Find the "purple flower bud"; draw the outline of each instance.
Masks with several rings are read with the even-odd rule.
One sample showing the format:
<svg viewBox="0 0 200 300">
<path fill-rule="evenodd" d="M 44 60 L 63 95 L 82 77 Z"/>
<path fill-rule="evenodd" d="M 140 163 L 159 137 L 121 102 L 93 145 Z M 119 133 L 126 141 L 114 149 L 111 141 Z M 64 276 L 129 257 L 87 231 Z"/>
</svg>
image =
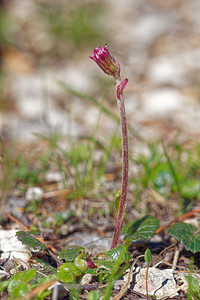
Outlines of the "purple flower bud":
<svg viewBox="0 0 200 300">
<path fill-rule="evenodd" d="M 90 58 L 95 61 L 104 72 L 108 75 L 115 76 L 113 77 L 118 78 L 120 75 L 120 66 L 118 62 L 116 61 L 114 57 L 112 57 L 107 49 L 108 45 L 106 43 L 104 47 L 98 47 L 93 50 L 93 54 Z"/>
</svg>

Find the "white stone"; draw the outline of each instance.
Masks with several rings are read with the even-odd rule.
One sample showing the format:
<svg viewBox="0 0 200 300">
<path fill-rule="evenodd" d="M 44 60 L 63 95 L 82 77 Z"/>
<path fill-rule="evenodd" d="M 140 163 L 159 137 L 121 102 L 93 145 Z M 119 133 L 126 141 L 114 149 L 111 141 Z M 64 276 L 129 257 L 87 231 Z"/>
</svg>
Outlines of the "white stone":
<svg viewBox="0 0 200 300">
<path fill-rule="evenodd" d="M 28 261 L 31 256 L 31 254 L 26 245 L 23 245 L 18 239 L 16 236 L 16 234 L 17 230 L 0 230 L 0 251 L 4 252 L 1 255 L 1 259 L 15 259 L 23 262 L 24 263 L 28 262 Z"/>
<path fill-rule="evenodd" d="M 27 201 L 31 201 L 35 200 L 36 201 L 40 201 L 42 198 L 44 193 L 43 190 L 39 187 L 31 187 L 27 190 L 26 195 L 25 197 Z"/>
<path fill-rule="evenodd" d="M 147 76 L 152 80 L 155 82 L 160 83 L 164 83 L 181 84 L 185 83 L 186 79 L 184 77 L 184 72 L 185 68 L 183 68 L 183 62 L 179 62 L 175 59 L 171 59 L 168 57 L 160 57 L 153 60 L 152 61 L 148 70 L 147 71 Z"/>
<path fill-rule="evenodd" d="M 172 23 L 172 17 L 171 15 L 163 14 L 154 14 L 150 13 L 152 14 L 146 14 L 142 16 L 139 17 L 132 28 L 132 35 L 133 39 L 137 39 L 141 43 L 149 44 L 150 43 L 157 37 L 170 29 L 168 28 L 171 27 L 170 22 Z"/>
<path fill-rule="evenodd" d="M 164 89 L 160 89 L 150 92 L 144 93 L 142 97 L 143 99 L 142 104 L 143 102 L 143 108 L 144 112 L 148 115 L 155 116 L 167 116 L 170 112 L 175 112 L 183 107 L 182 106 L 184 103 L 185 98 L 178 90 L 169 88 L 162 88 Z"/>
<path fill-rule="evenodd" d="M 154 267 L 150 267 L 148 273 L 148 289 L 149 295 L 154 296 L 156 296 L 156 299 L 161 299 L 169 297 L 174 297 L 179 294 L 177 292 L 179 289 L 176 284 L 176 282 L 174 278 L 173 270 L 169 269 L 161 270 Z M 137 267 L 134 272 L 133 275 L 134 281 L 135 283 L 133 287 L 133 290 L 142 294 L 146 295 L 146 274 L 147 268 L 143 268 Z M 129 274 L 126 274 L 124 279 L 127 280 Z"/>
<path fill-rule="evenodd" d="M 63 180 L 63 176 L 65 176 L 60 172 L 56 172 L 50 171 L 48 172 L 47 172 L 45 176 L 45 180 L 48 182 L 59 182 Z"/>
<path fill-rule="evenodd" d="M 92 279 L 92 275 L 90 274 L 86 274 L 82 277 L 81 281 L 81 285 L 85 285 L 91 283 Z"/>
</svg>

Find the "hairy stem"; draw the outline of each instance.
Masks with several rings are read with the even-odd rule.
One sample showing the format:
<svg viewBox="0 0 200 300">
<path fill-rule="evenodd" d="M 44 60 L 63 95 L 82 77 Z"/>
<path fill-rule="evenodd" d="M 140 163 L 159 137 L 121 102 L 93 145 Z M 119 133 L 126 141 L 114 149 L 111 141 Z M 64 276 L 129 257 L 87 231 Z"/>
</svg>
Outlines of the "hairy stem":
<svg viewBox="0 0 200 300">
<path fill-rule="evenodd" d="M 121 128 L 122 142 L 122 176 L 121 195 L 120 202 L 117 217 L 115 221 L 114 232 L 112 241 L 111 248 L 115 248 L 117 246 L 121 229 L 122 228 L 124 212 L 126 201 L 127 194 L 128 178 L 128 140 L 127 125 L 125 108 L 123 94 L 121 91 L 120 97 L 118 98 L 117 99 L 120 115 Z M 121 82 L 121 79 L 117 77 L 116 82 L 116 89 Z"/>
</svg>

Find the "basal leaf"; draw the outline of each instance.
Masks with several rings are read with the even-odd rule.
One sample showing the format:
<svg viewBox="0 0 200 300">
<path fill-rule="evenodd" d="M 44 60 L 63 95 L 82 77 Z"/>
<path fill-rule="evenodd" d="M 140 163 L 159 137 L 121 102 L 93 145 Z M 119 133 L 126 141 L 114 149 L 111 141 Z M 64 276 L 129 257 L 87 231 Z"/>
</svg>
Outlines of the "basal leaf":
<svg viewBox="0 0 200 300">
<path fill-rule="evenodd" d="M 114 262 L 102 260 L 95 260 L 95 264 L 97 265 L 99 269 L 104 269 L 110 272 L 112 271 L 115 266 L 115 262 L 113 261 Z"/>
<path fill-rule="evenodd" d="M 22 231 L 18 231 L 16 234 L 19 239 L 22 243 L 35 250 L 39 250 L 42 251 L 46 250 L 46 246 L 39 241 L 29 233 L 27 232 Z"/>
<path fill-rule="evenodd" d="M 73 263 L 68 262 L 63 264 L 62 264 L 59 268 L 57 272 L 59 278 L 62 282 L 67 283 L 75 283 L 75 280 L 76 276 L 80 276 L 82 274 L 81 270 L 76 267 Z"/>
<path fill-rule="evenodd" d="M 29 286 L 28 284 L 31 280 L 35 278 L 36 273 L 36 269 L 32 269 L 24 271 L 23 271 L 16 274 L 9 280 L 8 291 L 10 294 L 10 298 L 8 299 L 19 299 L 24 296 L 26 295 L 29 290 Z"/>
<path fill-rule="evenodd" d="M 82 271 L 80 272 L 85 272 L 87 268 L 87 265 L 86 260 L 83 259 L 79 256 L 78 255 L 74 261 L 75 266 L 79 269 Z"/>
<path fill-rule="evenodd" d="M 110 257 L 111 261 L 117 261 L 117 260 L 119 257 L 121 252 L 124 251 L 123 258 L 124 261 L 127 262 L 130 260 L 130 255 L 127 249 L 125 249 L 125 247 L 121 245 L 117 246 L 116 248 L 112 249 L 107 252 L 107 256 Z"/>
<path fill-rule="evenodd" d="M 61 250 L 58 254 L 59 257 L 63 259 L 67 262 L 73 262 L 75 259 L 80 253 L 80 252 L 84 250 L 84 248 L 82 247 L 77 247 L 73 248 L 70 248 Z"/>
<path fill-rule="evenodd" d="M 199 280 L 196 278 L 191 274 L 187 275 L 185 277 L 188 283 L 188 292 L 187 299 L 189 300 L 193 300 L 193 299 L 195 300 L 200 299 L 200 293 L 199 284 Z"/>
<path fill-rule="evenodd" d="M 195 234 L 195 233 L 197 230 L 195 226 L 182 222 L 178 222 L 170 227 L 168 231 L 171 235 L 184 245 L 186 249 L 194 253 L 196 253 L 200 251 L 200 234 Z"/>
<path fill-rule="evenodd" d="M 146 239 L 154 235 L 159 226 L 159 220 L 151 216 L 145 216 L 145 217 L 138 219 L 137 220 L 130 223 L 123 228 L 122 233 L 125 233 L 126 235 L 125 239 L 128 240 L 133 240 Z"/>
<path fill-rule="evenodd" d="M 87 300 L 99 300 L 101 295 L 101 292 L 98 290 L 94 290 L 96 291 L 90 291 L 87 296 Z"/>
</svg>

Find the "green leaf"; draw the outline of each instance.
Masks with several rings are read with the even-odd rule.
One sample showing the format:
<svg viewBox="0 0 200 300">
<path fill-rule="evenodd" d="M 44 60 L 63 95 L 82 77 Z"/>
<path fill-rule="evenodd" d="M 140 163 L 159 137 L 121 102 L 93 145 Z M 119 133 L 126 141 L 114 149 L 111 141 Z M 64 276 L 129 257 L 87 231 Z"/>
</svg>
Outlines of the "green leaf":
<svg viewBox="0 0 200 300">
<path fill-rule="evenodd" d="M 198 179 L 192 178 L 191 179 L 187 179 L 182 182 L 181 183 L 181 187 L 182 195 L 186 198 L 190 199 L 192 198 L 199 197 L 200 195 L 200 183 Z"/>
<path fill-rule="evenodd" d="M 16 280 L 12 280 L 9 284 L 8 289 L 8 293 L 9 291 L 10 295 L 9 299 L 20 299 L 20 298 L 25 296 L 29 291 L 29 289 L 26 282 L 21 281 L 19 282 Z"/>
<path fill-rule="evenodd" d="M 112 271 L 115 266 L 115 262 L 113 261 L 114 262 L 102 260 L 95 260 L 95 264 L 97 265 L 99 269 L 104 269 L 110 272 Z"/>
<path fill-rule="evenodd" d="M 26 295 L 29 290 L 28 283 L 29 282 L 33 279 L 35 278 L 36 273 L 36 269 L 31 269 L 29 270 L 23 271 L 16 274 L 9 280 L 8 291 L 10 294 L 10 298 L 8 299 L 18 299 Z"/>
<path fill-rule="evenodd" d="M 182 222 L 178 222 L 170 227 L 168 231 L 169 235 L 170 234 L 185 246 L 186 249 L 191 252 L 196 253 L 200 251 L 200 234 L 195 234 L 195 233 L 197 230 L 195 226 Z"/>
<path fill-rule="evenodd" d="M 155 234 L 156 231 L 159 227 L 159 220 L 151 216 L 145 216 L 145 217 L 138 219 L 137 220 L 130 223 L 123 228 L 121 233 L 126 233 L 126 235 L 125 239 L 128 240 L 132 240 L 147 239 Z"/>
<path fill-rule="evenodd" d="M 125 249 L 125 247 L 121 245 L 117 246 L 117 247 L 112 249 L 107 252 L 107 256 L 110 257 L 111 261 L 117 261 L 119 257 L 121 252 L 124 251 L 123 256 L 123 261 L 128 262 L 130 259 L 130 255 L 127 249 Z"/>
<path fill-rule="evenodd" d="M 99 300 L 101 295 L 101 292 L 98 290 L 93 291 L 89 292 L 87 296 L 87 300 Z"/>
<path fill-rule="evenodd" d="M 152 256 L 151 251 L 148 247 L 145 252 L 145 257 L 144 255 L 145 262 L 149 265 L 150 265 L 152 261 Z"/>
<path fill-rule="evenodd" d="M 82 274 L 81 270 L 76 267 L 73 263 L 63 263 L 59 268 L 57 272 L 59 279 L 64 283 L 75 283 L 75 278 L 76 276 L 80 276 Z"/>
<path fill-rule="evenodd" d="M 22 280 L 22 281 L 27 283 L 28 282 L 34 278 L 36 273 L 36 269 L 29 269 L 31 270 L 26 270 L 18 273 L 13 276 L 12 277 L 10 280 L 10 281 L 15 280 L 19 281 Z"/>
<path fill-rule="evenodd" d="M 189 289 L 188 287 L 188 291 L 187 300 L 198 300 L 200 297 L 200 290 L 199 283 L 198 279 L 193 276 L 190 274 L 188 275 L 185 276 L 185 277 L 188 283 Z"/>
<path fill-rule="evenodd" d="M 99 272 L 98 268 L 94 268 L 96 269 L 87 269 L 85 273 L 86 274 L 91 274 L 92 276 L 96 276 L 100 273 Z"/>
<path fill-rule="evenodd" d="M 152 182 L 154 186 L 154 189 L 162 195 L 165 196 L 168 194 L 169 187 L 171 187 L 175 182 L 173 175 L 167 163 L 164 163 L 159 165 L 153 169 L 151 174 L 149 178 L 149 182 Z"/>
<path fill-rule="evenodd" d="M 67 262 L 73 262 L 75 259 L 80 253 L 80 252 L 84 250 L 84 248 L 82 247 L 77 247 L 75 248 L 70 248 L 62 250 L 58 253 L 58 256 L 62 259 L 63 259 Z"/>
<path fill-rule="evenodd" d="M 119 206 L 121 195 L 121 191 L 117 191 L 115 196 L 114 211 L 114 215 L 116 219 L 119 210 Z"/>
<path fill-rule="evenodd" d="M 5 281 L 0 282 L 0 291 L 2 292 L 7 288 L 9 284 L 9 280 Z"/>
<path fill-rule="evenodd" d="M 86 261 L 79 256 L 78 255 L 74 261 L 75 266 L 79 269 L 82 271 L 80 272 L 85 272 L 86 268 L 87 270 L 87 265 Z"/>
<path fill-rule="evenodd" d="M 23 244 L 27 245 L 31 248 L 35 250 L 39 250 L 42 251 L 46 250 L 46 246 L 39 241 L 29 233 L 27 232 L 22 231 L 18 231 L 16 234 L 16 235 L 22 243 Z"/>
</svg>

